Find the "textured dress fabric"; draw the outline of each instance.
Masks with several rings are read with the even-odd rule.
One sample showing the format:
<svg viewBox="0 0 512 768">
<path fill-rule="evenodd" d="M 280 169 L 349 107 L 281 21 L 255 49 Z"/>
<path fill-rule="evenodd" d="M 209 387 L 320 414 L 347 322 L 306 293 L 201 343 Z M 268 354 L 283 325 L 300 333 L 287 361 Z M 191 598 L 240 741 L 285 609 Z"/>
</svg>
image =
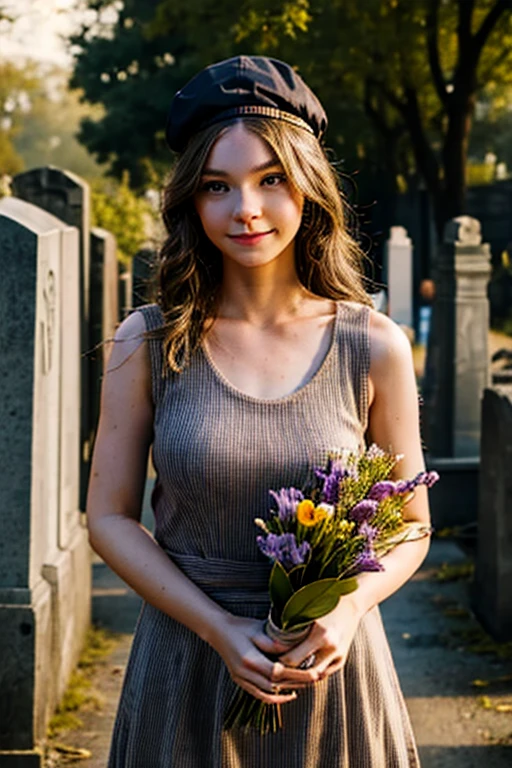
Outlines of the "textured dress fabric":
<svg viewBox="0 0 512 768">
<path fill-rule="evenodd" d="M 303 487 L 314 467 L 324 464 L 329 451 L 345 448 L 362 450 L 368 415 L 369 308 L 352 302 L 338 302 L 329 350 L 315 374 L 294 393 L 273 400 L 254 398 L 232 386 L 217 368 L 203 344 L 183 373 L 162 376 L 162 346 L 160 340 L 149 340 L 154 408 L 153 459 L 157 475 L 152 501 L 155 518 L 155 539 L 185 574 L 218 603 L 235 614 L 264 619 L 269 610 L 268 583 L 270 565 L 257 549 L 254 517 L 265 517 L 269 506 L 269 490 L 288 486 Z M 237 689 L 218 653 L 191 631 L 150 605 L 144 604 L 138 621 L 115 724 L 108 768 L 409 768 L 419 766 L 413 733 L 377 607 L 368 612 L 359 624 L 344 669 L 299 692 L 297 699 L 282 706 L 283 729 L 263 736 L 254 729 L 224 731 L 223 720 Z M 149 331 L 162 325 L 162 314 L 155 304 L 140 308 Z"/>
</svg>

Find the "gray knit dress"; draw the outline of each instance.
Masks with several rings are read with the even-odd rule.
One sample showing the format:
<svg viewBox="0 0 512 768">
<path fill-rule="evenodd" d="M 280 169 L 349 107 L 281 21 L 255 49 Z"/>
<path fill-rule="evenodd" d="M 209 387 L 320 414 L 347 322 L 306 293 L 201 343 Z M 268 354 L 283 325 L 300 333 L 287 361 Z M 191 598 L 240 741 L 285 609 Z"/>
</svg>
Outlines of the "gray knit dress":
<svg viewBox="0 0 512 768">
<path fill-rule="evenodd" d="M 271 400 L 257 399 L 236 389 L 222 376 L 204 348 L 199 350 L 184 373 L 162 378 L 161 342 L 149 340 L 155 413 L 153 455 L 157 476 L 153 499 L 156 539 L 185 574 L 217 602 L 236 614 L 264 619 L 268 612 L 268 563 L 257 549 L 254 517 L 265 517 L 269 506 L 269 489 L 305 485 L 313 467 L 324 464 L 328 451 L 345 447 L 355 450 L 363 448 L 368 408 L 369 308 L 341 301 L 337 306 L 330 348 L 320 368 L 304 386 L 288 396 Z M 374 609 L 362 619 L 343 670 L 300 692 L 297 699 L 282 706 L 283 729 L 261 737 L 256 730 L 223 730 L 223 719 L 236 689 L 220 656 L 194 633 L 150 605 L 144 604 L 137 626 L 114 729 L 109 768 L 408 768 L 419 765 L 414 739 L 378 609 Z M 163 318 L 156 304 L 140 308 L 148 330 L 160 326 Z"/>
</svg>

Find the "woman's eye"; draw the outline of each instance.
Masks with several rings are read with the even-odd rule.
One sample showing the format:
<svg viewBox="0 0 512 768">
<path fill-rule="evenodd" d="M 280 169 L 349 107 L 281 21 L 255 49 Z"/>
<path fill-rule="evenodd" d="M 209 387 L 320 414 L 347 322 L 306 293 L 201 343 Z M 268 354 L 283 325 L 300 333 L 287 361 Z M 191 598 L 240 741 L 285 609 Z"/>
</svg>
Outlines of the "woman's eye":
<svg viewBox="0 0 512 768">
<path fill-rule="evenodd" d="M 204 183 L 201 188 L 203 191 L 215 193 L 219 193 L 224 191 L 227 189 L 227 185 L 225 183 L 218 181 L 210 181 Z"/>
<path fill-rule="evenodd" d="M 270 186 L 276 186 L 286 181 L 286 176 L 283 174 L 273 174 L 266 176 L 263 180 L 263 184 Z"/>
</svg>

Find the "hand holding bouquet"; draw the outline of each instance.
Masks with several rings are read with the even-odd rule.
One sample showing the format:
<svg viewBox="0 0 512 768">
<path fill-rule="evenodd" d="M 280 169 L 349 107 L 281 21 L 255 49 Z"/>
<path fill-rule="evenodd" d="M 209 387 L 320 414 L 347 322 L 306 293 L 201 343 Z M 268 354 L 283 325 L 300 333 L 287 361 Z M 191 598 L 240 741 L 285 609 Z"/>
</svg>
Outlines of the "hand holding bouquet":
<svg viewBox="0 0 512 768">
<path fill-rule="evenodd" d="M 436 472 L 421 472 L 412 480 L 391 481 L 389 477 L 401 457 L 386 453 L 373 444 L 362 455 L 347 451 L 330 456 L 326 467 L 315 470 L 313 479 L 306 489 L 287 488 L 270 492 L 275 505 L 268 520 L 258 518 L 255 522 L 264 533 L 256 538 L 258 547 L 273 563 L 269 584 L 271 607 L 266 630 L 272 639 L 295 645 L 306 637 L 314 621 L 333 611 L 341 597 L 357 589 L 357 575 L 363 572 L 384 570 L 380 559 L 400 543 L 420 538 L 430 533 L 430 527 L 417 522 L 406 522 L 403 517 L 404 508 L 414 495 L 415 488 L 422 484 L 430 487 L 439 479 Z M 231 706 L 226 719 L 226 727 L 254 725 L 262 733 L 281 727 L 280 706 L 261 702 L 240 689 Z"/>
</svg>

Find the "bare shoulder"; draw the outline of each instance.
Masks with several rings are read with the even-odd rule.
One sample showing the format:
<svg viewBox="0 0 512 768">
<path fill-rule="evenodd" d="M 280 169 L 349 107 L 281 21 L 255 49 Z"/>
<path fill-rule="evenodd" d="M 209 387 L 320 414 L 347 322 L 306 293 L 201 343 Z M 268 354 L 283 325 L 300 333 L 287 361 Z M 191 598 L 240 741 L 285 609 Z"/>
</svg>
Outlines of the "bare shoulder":
<svg viewBox="0 0 512 768">
<path fill-rule="evenodd" d="M 369 332 L 370 334 L 370 352 L 371 366 L 385 366 L 392 364 L 406 363 L 412 359 L 411 345 L 404 331 L 392 320 L 386 315 L 371 309 L 370 314 Z"/>
<path fill-rule="evenodd" d="M 370 360 L 369 385 L 370 405 L 374 400 L 377 393 L 386 391 L 391 392 L 396 389 L 398 382 L 409 381 L 409 388 L 415 385 L 411 344 L 403 330 L 392 320 L 388 316 L 374 310 L 370 310 L 369 332 L 370 338 Z"/>
<path fill-rule="evenodd" d="M 127 374 L 131 376 L 135 374 L 149 380 L 151 372 L 148 345 L 145 337 L 146 325 L 142 312 L 134 311 L 117 328 L 111 348 L 111 352 L 105 371 L 105 380 L 115 373 Z"/>
</svg>

